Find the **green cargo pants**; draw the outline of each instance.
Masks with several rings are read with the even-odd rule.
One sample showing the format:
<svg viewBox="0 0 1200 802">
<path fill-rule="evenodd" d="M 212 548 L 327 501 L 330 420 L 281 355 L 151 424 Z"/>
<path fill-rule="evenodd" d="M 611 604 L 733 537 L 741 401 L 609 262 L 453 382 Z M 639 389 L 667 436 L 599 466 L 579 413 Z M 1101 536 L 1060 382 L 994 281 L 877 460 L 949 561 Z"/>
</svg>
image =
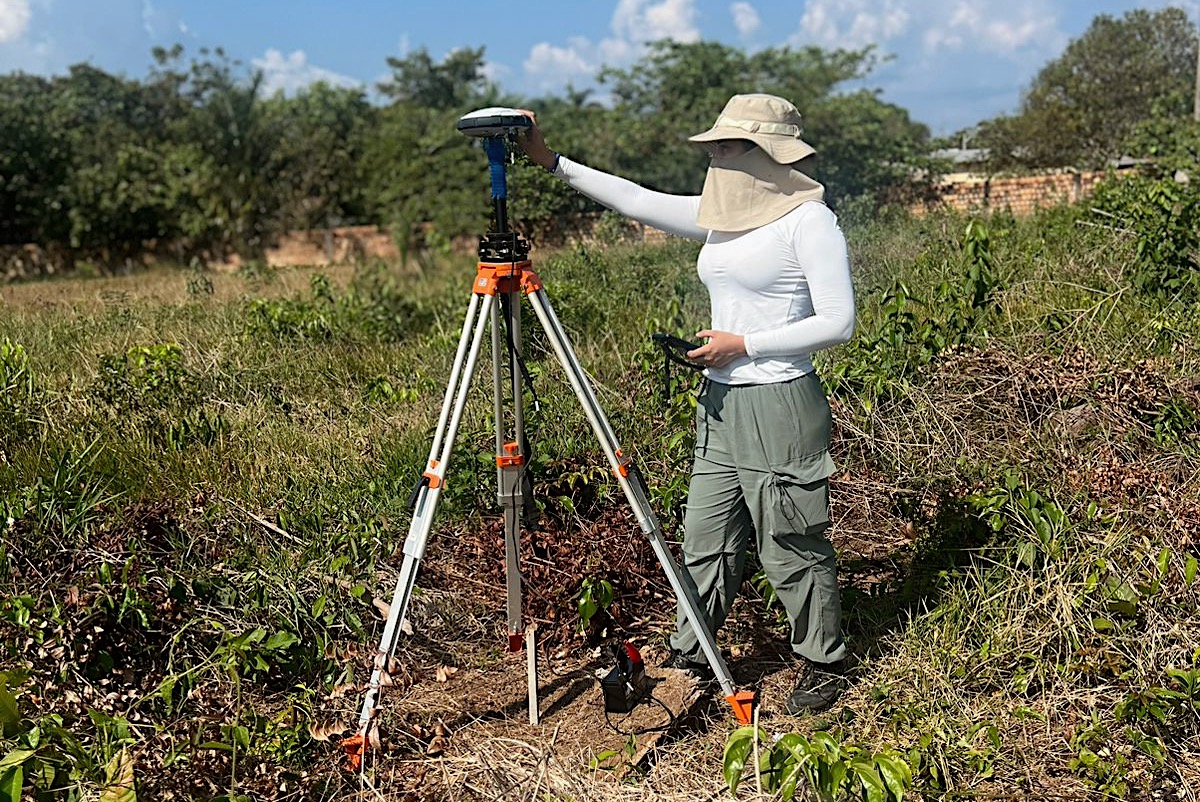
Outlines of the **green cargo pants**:
<svg viewBox="0 0 1200 802">
<path fill-rule="evenodd" d="M 834 548 L 824 534 L 829 525 L 828 479 L 835 467 L 828 453 L 832 414 L 817 375 L 811 374 L 779 384 L 736 386 L 705 382 L 697 404 L 695 459 L 687 503 L 683 549 L 684 580 L 695 588 L 710 630 L 715 634 L 726 618 L 742 581 L 750 538 L 754 535 L 760 561 L 790 621 L 792 651 L 814 662 L 827 663 L 841 659 L 847 653 L 840 627 L 840 601 Z M 694 661 L 704 661 L 691 625 L 682 613 L 670 646 Z"/>
</svg>

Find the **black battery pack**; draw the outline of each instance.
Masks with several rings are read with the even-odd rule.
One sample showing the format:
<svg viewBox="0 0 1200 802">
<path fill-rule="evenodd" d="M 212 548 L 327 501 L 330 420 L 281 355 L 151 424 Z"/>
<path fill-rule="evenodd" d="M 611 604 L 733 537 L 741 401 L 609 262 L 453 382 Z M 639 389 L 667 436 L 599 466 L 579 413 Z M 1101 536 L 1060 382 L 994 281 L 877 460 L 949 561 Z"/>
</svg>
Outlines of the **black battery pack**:
<svg viewBox="0 0 1200 802">
<path fill-rule="evenodd" d="M 639 652 L 632 644 L 625 642 L 621 647 L 615 647 L 616 666 L 600 680 L 604 698 L 606 713 L 629 713 L 640 702 L 646 692 L 647 684 L 644 663 Z"/>
</svg>

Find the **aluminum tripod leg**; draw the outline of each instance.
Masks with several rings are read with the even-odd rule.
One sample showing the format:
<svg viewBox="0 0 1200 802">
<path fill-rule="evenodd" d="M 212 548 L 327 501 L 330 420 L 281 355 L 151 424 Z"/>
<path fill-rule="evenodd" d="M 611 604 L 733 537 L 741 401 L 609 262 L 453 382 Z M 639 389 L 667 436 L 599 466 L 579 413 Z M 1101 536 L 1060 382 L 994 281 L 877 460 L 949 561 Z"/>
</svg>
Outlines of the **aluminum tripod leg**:
<svg viewBox="0 0 1200 802">
<path fill-rule="evenodd" d="M 523 401 L 518 349 L 521 341 L 520 291 L 514 291 L 500 295 L 500 308 L 492 307 L 493 333 L 492 339 L 495 436 L 497 475 L 497 500 L 503 512 L 506 576 L 506 615 L 509 652 L 519 651 L 524 645 L 521 577 L 519 567 L 519 551 L 521 527 L 527 506 L 533 500 L 526 496 L 528 479 L 525 473 L 528 456 L 524 427 Z M 512 425 L 513 439 L 507 440 L 505 429 L 505 377 L 503 373 L 503 353 L 508 353 L 508 381 L 511 392 Z M 509 342 L 502 342 L 499 320 L 502 313 Z"/>
<path fill-rule="evenodd" d="M 400 624 L 406 615 L 420 561 L 424 555 L 456 434 L 462 418 L 470 386 L 487 326 L 495 321 L 494 308 L 495 296 L 473 294 L 466 315 L 425 472 L 414 496 L 413 518 L 403 548 L 403 558 L 396 586 L 358 721 L 359 749 L 368 736 L 389 662 L 395 651 L 400 632 Z M 347 746 L 352 762 L 354 757 Z"/>
<path fill-rule="evenodd" d="M 660 525 L 650 505 L 644 480 L 623 455 L 615 435 L 565 332 L 543 289 L 537 289 L 529 294 L 531 304 L 608 459 L 619 484 L 638 518 L 639 525 L 646 534 L 687 619 L 691 621 L 702 651 L 740 723 L 749 725 L 754 696 L 752 692 L 737 692 L 728 668 L 709 629 L 696 593 L 685 580 L 662 534 Z"/>
</svg>

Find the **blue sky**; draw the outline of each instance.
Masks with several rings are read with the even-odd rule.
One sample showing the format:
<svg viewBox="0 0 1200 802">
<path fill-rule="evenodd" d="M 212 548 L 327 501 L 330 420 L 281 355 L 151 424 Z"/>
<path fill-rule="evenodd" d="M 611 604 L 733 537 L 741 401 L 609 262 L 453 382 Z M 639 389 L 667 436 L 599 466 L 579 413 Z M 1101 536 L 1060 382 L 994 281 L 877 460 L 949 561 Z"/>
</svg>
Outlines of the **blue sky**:
<svg viewBox="0 0 1200 802">
<path fill-rule="evenodd" d="M 489 74 L 505 89 L 528 97 L 560 92 L 568 82 L 587 88 L 600 65 L 628 66 L 643 52 L 645 41 L 666 37 L 680 41 L 715 40 L 751 50 L 774 46 L 860 47 L 872 43 L 891 57 L 866 82 L 939 134 L 948 134 L 992 116 L 1014 112 L 1035 73 L 1086 29 L 1096 14 L 1119 16 L 1134 8 L 1183 7 L 1195 20 L 1200 14 L 1200 0 L 1169 3 L 1150 0 L 707 0 L 592 0 L 588 2 L 529 0 L 522 2 L 375 0 L 0 0 L 0 72 L 62 73 L 69 65 L 85 61 L 108 71 L 139 77 L 149 68 L 151 47 L 179 42 L 189 48 L 221 46 L 233 57 L 264 70 L 269 87 L 290 91 L 316 80 L 371 86 L 387 74 L 385 57 L 403 55 L 423 46 L 437 59 L 456 48 L 485 46 Z"/>
</svg>

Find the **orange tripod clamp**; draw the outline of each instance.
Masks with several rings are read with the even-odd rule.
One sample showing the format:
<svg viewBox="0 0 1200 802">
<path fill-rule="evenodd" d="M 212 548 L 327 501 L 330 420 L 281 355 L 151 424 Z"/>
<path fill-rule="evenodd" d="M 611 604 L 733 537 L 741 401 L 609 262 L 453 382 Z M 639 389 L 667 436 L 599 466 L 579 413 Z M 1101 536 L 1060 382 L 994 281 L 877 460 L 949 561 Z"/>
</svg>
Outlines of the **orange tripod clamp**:
<svg viewBox="0 0 1200 802">
<path fill-rule="evenodd" d="M 624 478 L 628 478 L 630 473 L 631 460 L 625 456 L 620 448 L 615 448 L 614 454 L 618 461 L 618 465 L 614 472 L 618 476 Z"/>
<path fill-rule="evenodd" d="M 473 283 L 473 292 L 477 295 L 494 295 L 509 294 L 520 290 L 524 287 L 526 271 L 532 273 L 530 269 L 532 263 L 528 260 L 520 262 L 507 262 L 503 263 L 479 262 L 477 275 Z"/>
<path fill-rule="evenodd" d="M 431 460 L 429 464 L 429 468 L 421 475 L 428 480 L 428 488 L 435 489 L 441 486 L 442 480 L 440 476 L 435 472 L 439 464 L 438 460 Z"/>
<path fill-rule="evenodd" d="M 525 260 L 518 262 L 479 262 L 477 274 L 472 286 L 475 295 L 496 295 L 513 293 L 519 291 L 529 295 L 545 288 L 540 276 L 532 269 L 532 261 Z"/>
<path fill-rule="evenodd" d="M 518 467 L 524 464 L 525 460 L 524 455 L 518 453 L 519 449 L 518 443 L 514 442 L 504 444 L 505 455 L 499 455 L 495 458 L 498 468 Z"/>
</svg>

